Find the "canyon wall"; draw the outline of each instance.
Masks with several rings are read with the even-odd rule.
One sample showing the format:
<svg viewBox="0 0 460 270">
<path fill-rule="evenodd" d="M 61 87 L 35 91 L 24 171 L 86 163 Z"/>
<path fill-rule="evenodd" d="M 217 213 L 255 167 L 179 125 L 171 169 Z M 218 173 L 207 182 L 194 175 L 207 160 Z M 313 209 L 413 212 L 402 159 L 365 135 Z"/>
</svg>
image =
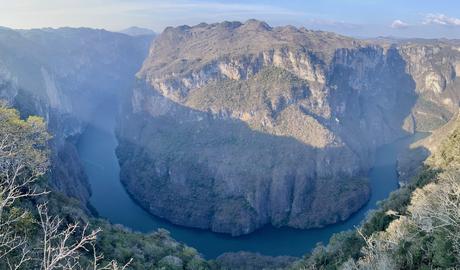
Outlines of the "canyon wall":
<svg viewBox="0 0 460 270">
<path fill-rule="evenodd" d="M 77 153 L 76 144 L 80 135 L 91 120 L 101 102 L 117 102 L 132 86 L 133 77 L 146 55 L 151 38 L 147 36 L 135 37 L 100 30 L 77 28 L 15 30 L 0 27 L 0 98 L 21 111 L 23 118 L 34 113 L 44 117 L 52 134 L 52 155 L 51 184 L 60 191 L 81 201 L 86 204 L 90 194 L 90 188 Z"/>
<path fill-rule="evenodd" d="M 238 235 L 248 233 L 267 224 L 300 228 L 319 227 L 346 219 L 366 202 L 370 192 L 365 177 L 374 160 L 375 148 L 417 131 L 430 131 L 448 122 L 458 106 L 458 75 L 459 47 L 448 42 L 441 43 L 387 42 L 358 40 L 330 33 L 291 27 L 272 27 L 255 19 L 244 23 L 234 22 L 167 28 L 152 44 L 149 55 L 137 76 L 138 80 L 118 130 L 120 145 L 117 152 L 120 160 L 122 181 L 134 198 L 150 212 L 178 224 Z"/>
</svg>

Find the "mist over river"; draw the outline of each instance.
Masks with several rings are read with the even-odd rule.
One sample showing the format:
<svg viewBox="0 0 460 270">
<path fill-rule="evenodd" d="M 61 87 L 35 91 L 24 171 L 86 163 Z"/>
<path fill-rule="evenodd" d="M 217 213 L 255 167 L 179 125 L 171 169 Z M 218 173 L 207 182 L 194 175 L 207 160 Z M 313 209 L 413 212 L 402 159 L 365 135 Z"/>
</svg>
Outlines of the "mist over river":
<svg viewBox="0 0 460 270">
<path fill-rule="evenodd" d="M 327 243 L 332 234 L 345 230 L 352 229 L 362 221 L 368 211 L 376 207 L 376 202 L 386 198 L 394 190 L 398 188 L 398 182 L 396 168 L 397 151 L 413 141 L 414 137 L 403 139 L 379 148 L 376 154 L 376 162 L 369 176 L 372 193 L 369 201 L 364 207 L 354 214 L 347 221 L 317 229 L 301 230 L 289 228 L 275 228 L 271 226 L 267 226 L 251 234 L 237 237 L 212 232 L 204 230 L 188 228 L 174 225 L 162 219 L 152 216 L 135 203 L 125 190 L 120 181 L 119 176 L 120 169 L 115 152 L 117 140 L 114 132 L 118 105 L 114 102 L 108 102 L 98 107 L 98 110 L 93 113 L 92 120 L 78 142 L 78 151 L 91 185 L 92 195 L 90 201 L 101 217 L 105 218 L 116 224 L 121 224 L 136 231 L 149 232 L 162 228 L 169 230 L 173 238 L 195 248 L 207 258 L 214 258 L 225 252 L 248 251 L 275 256 L 280 255 L 301 256 L 313 248 L 319 242 Z"/>
</svg>

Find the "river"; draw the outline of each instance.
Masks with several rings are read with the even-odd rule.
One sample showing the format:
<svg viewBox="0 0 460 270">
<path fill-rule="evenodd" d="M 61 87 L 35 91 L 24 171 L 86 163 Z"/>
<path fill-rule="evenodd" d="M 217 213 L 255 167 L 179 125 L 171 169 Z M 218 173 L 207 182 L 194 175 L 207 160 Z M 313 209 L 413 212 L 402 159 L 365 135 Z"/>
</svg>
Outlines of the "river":
<svg viewBox="0 0 460 270">
<path fill-rule="evenodd" d="M 332 234 L 342 231 L 352 229 L 362 221 L 368 211 L 376 207 L 376 202 L 386 198 L 394 190 L 398 188 L 396 165 L 397 150 L 402 148 L 410 140 L 406 139 L 383 146 L 377 150 L 376 163 L 369 175 L 372 194 L 368 203 L 361 209 L 344 222 L 317 229 L 302 230 L 287 228 L 275 228 L 271 226 L 267 226 L 248 235 L 237 237 L 233 237 L 204 230 L 188 228 L 174 225 L 162 219 L 152 216 L 135 203 L 126 192 L 119 179 L 120 168 L 115 153 L 117 142 L 114 131 L 116 110 L 115 103 L 110 103 L 99 107 L 97 112 L 93 114 L 92 120 L 78 142 L 78 151 L 91 185 L 92 193 L 90 202 L 98 212 L 100 216 L 109 220 L 113 223 L 121 224 L 134 230 L 142 232 L 149 232 L 161 228 L 168 230 L 173 238 L 195 248 L 207 258 L 214 258 L 225 252 L 244 251 L 258 252 L 262 254 L 275 256 L 280 255 L 301 256 L 312 249 L 319 242 L 327 243 Z"/>
</svg>

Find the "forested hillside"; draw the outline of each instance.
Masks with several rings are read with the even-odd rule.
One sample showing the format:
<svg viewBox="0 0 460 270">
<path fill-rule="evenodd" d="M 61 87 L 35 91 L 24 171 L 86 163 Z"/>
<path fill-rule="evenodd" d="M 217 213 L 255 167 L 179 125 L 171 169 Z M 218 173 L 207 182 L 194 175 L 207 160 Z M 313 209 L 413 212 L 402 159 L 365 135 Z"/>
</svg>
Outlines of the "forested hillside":
<svg viewBox="0 0 460 270">
<path fill-rule="evenodd" d="M 355 230 L 334 235 L 327 246 L 318 246 L 312 253 L 294 265 L 293 269 L 443 269 L 454 269 L 460 265 L 460 123 L 457 119 L 452 132 L 440 144 L 437 150 L 427 159 L 421 172 L 406 185 L 397 190 L 386 200 L 382 202 L 377 210 L 371 213 L 363 225 Z"/>
</svg>

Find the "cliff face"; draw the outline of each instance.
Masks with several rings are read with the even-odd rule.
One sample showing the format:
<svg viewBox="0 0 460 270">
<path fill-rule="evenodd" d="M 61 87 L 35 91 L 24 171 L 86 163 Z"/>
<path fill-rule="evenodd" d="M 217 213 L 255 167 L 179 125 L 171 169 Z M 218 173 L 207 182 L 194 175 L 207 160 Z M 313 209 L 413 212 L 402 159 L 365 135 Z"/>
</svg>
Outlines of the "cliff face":
<svg viewBox="0 0 460 270">
<path fill-rule="evenodd" d="M 150 37 L 131 37 L 101 30 L 64 28 L 57 29 L 13 30 L 2 28 L 0 32 L 0 97 L 19 109 L 24 117 L 31 114 L 37 114 L 44 117 L 53 136 L 52 147 L 52 185 L 66 194 L 79 199 L 85 203 L 89 197 L 90 189 L 79 160 L 75 145 L 80 134 L 91 120 L 91 115 L 97 112 L 97 106 L 106 99 L 117 100 L 131 87 L 132 78 L 146 55 Z"/>
<path fill-rule="evenodd" d="M 140 72 L 126 116 L 119 128 L 120 146 L 118 150 L 122 172 L 122 180 L 133 197 L 153 213 L 179 224 L 235 234 L 248 233 L 268 223 L 302 228 L 317 227 L 343 220 L 367 201 L 369 190 L 363 178 L 372 164 L 375 148 L 417 130 L 430 130 L 447 122 L 458 104 L 457 73 L 453 74 L 458 65 L 459 51 L 447 43 L 438 51 L 433 47 L 442 45 L 404 43 L 393 45 L 357 40 L 329 33 L 286 27 L 273 28 L 262 22 L 251 20 L 243 24 L 237 22 L 168 28 L 156 39 Z M 432 126 L 428 125 L 433 117 L 441 120 Z"/>
<path fill-rule="evenodd" d="M 122 166 L 122 179 L 129 192 L 151 212 L 179 224 L 235 234 L 248 233 L 269 222 L 279 226 L 288 224 L 294 227 L 312 227 L 345 219 L 367 199 L 368 191 L 365 182 L 355 176 L 359 167 L 353 153 L 343 146 L 334 146 L 324 149 L 318 149 L 288 137 L 273 135 L 253 130 L 240 120 L 218 117 L 182 106 L 139 86 L 138 90 L 143 99 L 135 101 L 148 106 L 149 114 L 139 113 L 128 116 L 120 128 L 120 145 L 117 152 Z M 326 169 L 326 164 L 332 167 L 341 167 L 340 163 L 348 164 L 346 170 L 342 170 L 340 175 Z M 331 201 L 327 197 L 336 198 Z"/>
<path fill-rule="evenodd" d="M 423 162 L 431 153 L 435 152 L 439 144 L 455 126 L 458 109 L 460 89 L 460 45 L 458 42 L 434 41 L 419 41 L 405 42 L 400 46 L 400 50 L 403 57 L 408 64 L 407 71 L 414 79 L 418 96 L 417 102 L 413 107 L 410 114 L 406 119 L 405 128 L 411 131 L 432 132 L 428 137 L 414 144 L 408 149 L 400 154 L 398 161 L 398 170 L 401 184 L 406 184 L 422 167 Z"/>
<path fill-rule="evenodd" d="M 399 49 L 407 64 L 407 71 L 416 83 L 416 89 L 419 96 L 416 105 L 412 108 L 411 115 L 414 128 L 419 131 L 430 131 L 444 125 L 452 118 L 453 114 L 458 109 L 460 82 L 460 44 L 452 42 L 439 41 L 435 42 L 423 42 L 417 43 L 409 42 L 400 46 Z"/>
</svg>

